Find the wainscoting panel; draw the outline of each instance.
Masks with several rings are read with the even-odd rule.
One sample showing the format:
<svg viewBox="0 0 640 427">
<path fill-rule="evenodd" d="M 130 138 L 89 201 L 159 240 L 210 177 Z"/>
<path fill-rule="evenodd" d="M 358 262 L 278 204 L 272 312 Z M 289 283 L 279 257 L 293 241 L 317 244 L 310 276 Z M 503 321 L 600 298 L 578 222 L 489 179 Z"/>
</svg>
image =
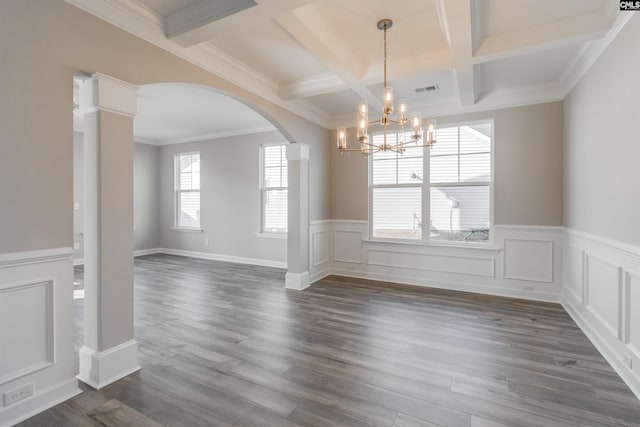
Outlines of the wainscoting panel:
<svg viewBox="0 0 640 427">
<path fill-rule="evenodd" d="M 310 282 L 312 283 L 320 279 L 329 275 L 329 265 L 330 255 L 329 251 L 330 245 L 329 241 L 330 241 L 329 231 L 330 225 L 328 221 L 313 221 L 310 225 L 309 237 L 310 275 Z"/>
<path fill-rule="evenodd" d="M 602 259 L 595 255 L 587 253 L 586 260 L 586 306 L 610 331 L 615 336 L 620 337 L 620 318 L 621 314 L 620 297 L 620 293 L 622 274 L 622 268 L 614 264 Z"/>
<path fill-rule="evenodd" d="M 0 285 L 0 334 L 2 346 L 6 349 L 13 350 L 0 352 L 0 385 L 52 365 L 54 352 L 53 341 L 53 281 L 48 281 L 15 285 Z M 20 331 L 16 331 L 18 324 Z"/>
<path fill-rule="evenodd" d="M 584 287 L 584 273 L 585 255 L 584 251 L 574 246 L 566 245 L 564 250 L 565 268 L 564 274 L 565 282 L 565 290 L 572 294 L 573 298 L 583 303 L 585 302 Z"/>
<path fill-rule="evenodd" d="M 73 287 L 73 251 L 70 247 L 5 254 L 0 255 L 0 426 L 12 425 L 61 402 L 79 393 L 74 366 Z M 2 398 L 5 394 L 25 388 L 31 396 L 11 402 Z"/>
<path fill-rule="evenodd" d="M 564 265 L 565 277 L 562 299 L 563 306 L 611 365 L 636 395 L 640 398 L 640 276 L 640 247 L 633 246 L 576 230 L 565 229 L 565 250 L 567 254 Z M 584 288 L 583 299 L 576 284 L 578 279 L 580 258 L 578 254 L 583 254 L 584 265 L 582 269 Z"/>
<path fill-rule="evenodd" d="M 336 275 L 474 292 L 556 302 L 560 300 L 562 285 L 562 251 L 553 249 L 562 247 L 563 229 L 555 227 L 497 226 L 493 243 L 472 245 L 428 244 L 413 242 L 388 242 L 368 240 L 368 221 L 348 221 L 330 220 L 329 246 L 333 251 L 330 257 L 330 273 Z M 533 267 L 526 267 L 533 257 Z M 504 271 L 512 274 L 505 278 Z"/>
<path fill-rule="evenodd" d="M 363 249 L 362 244 L 363 238 L 360 230 L 336 229 L 334 233 L 334 261 L 344 263 L 348 263 L 363 264 Z"/>
<path fill-rule="evenodd" d="M 635 359 L 634 363 L 640 363 L 640 275 L 631 273 L 627 273 L 625 290 L 626 297 L 625 312 L 627 313 L 625 325 L 625 342 L 628 349 Z"/>
<path fill-rule="evenodd" d="M 427 271 L 452 273 L 491 277 L 495 276 L 495 259 L 479 258 L 475 258 L 466 256 L 444 255 L 434 255 L 405 250 L 391 249 L 383 250 L 379 249 L 368 248 L 367 251 L 368 264 L 396 268 L 403 268 Z"/>
<path fill-rule="evenodd" d="M 553 282 L 553 241 L 543 240 L 520 239 L 506 238 L 504 241 L 504 278 L 549 283 Z"/>
</svg>

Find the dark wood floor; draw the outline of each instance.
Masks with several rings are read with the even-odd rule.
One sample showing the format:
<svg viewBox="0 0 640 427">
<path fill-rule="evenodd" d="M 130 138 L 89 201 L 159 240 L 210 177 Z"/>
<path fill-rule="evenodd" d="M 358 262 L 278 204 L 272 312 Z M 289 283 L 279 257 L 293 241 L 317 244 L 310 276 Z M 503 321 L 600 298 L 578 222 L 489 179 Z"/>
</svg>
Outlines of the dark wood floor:
<svg viewBox="0 0 640 427">
<path fill-rule="evenodd" d="M 97 392 L 86 387 L 83 394 L 27 421 L 20 426 L 56 426 L 93 425 L 85 413 L 113 398 L 165 426 L 474 426 L 640 426 L 640 403 L 559 305 L 330 277 L 301 292 L 283 290 L 284 271 L 164 255 L 153 255 L 135 259 L 135 323 L 142 370 Z"/>
</svg>

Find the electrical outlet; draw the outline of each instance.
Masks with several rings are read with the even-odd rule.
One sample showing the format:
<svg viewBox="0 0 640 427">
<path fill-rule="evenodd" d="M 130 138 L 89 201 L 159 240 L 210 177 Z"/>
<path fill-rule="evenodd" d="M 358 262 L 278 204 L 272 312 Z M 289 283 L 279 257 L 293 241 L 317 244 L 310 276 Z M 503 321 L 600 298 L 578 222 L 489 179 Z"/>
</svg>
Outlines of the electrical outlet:
<svg viewBox="0 0 640 427">
<path fill-rule="evenodd" d="M 204 240 L 204 245 L 207 246 L 209 245 L 209 240 L 210 239 L 206 238 Z"/>
<path fill-rule="evenodd" d="M 80 249 L 80 244 L 76 242 L 74 244 L 74 250 L 76 250 L 76 251 Z"/>
<path fill-rule="evenodd" d="M 523 290 L 528 291 L 535 291 L 535 286 L 525 286 L 523 289 Z"/>
<path fill-rule="evenodd" d="M 34 392 L 34 383 L 32 382 L 10 391 L 4 393 L 4 406 L 8 406 L 16 403 L 31 396 L 33 396 Z"/>
</svg>

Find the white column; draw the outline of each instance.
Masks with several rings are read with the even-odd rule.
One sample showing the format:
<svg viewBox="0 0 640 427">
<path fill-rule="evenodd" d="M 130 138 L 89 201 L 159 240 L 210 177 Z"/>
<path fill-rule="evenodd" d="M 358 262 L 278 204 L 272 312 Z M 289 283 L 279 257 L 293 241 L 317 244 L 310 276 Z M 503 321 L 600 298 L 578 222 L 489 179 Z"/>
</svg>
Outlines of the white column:
<svg viewBox="0 0 640 427">
<path fill-rule="evenodd" d="M 134 337 L 133 312 L 133 118 L 136 113 L 137 86 L 100 74 L 96 74 L 83 83 L 80 90 L 80 106 L 84 116 L 84 189 L 85 212 L 84 227 L 85 255 L 85 307 L 84 343 L 79 352 L 79 379 L 97 389 L 101 388 L 139 369 L 137 347 Z"/>
<path fill-rule="evenodd" d="M 310 149 L 309 145 L 301 143 L 292 143 L 287 146 L 288 174 L 288 231 L 287 254 L 287 272 L 285 278 L 285 287 L 289 289 L 302 290 L 309 286 L 309 153 Z"/>
</svg>

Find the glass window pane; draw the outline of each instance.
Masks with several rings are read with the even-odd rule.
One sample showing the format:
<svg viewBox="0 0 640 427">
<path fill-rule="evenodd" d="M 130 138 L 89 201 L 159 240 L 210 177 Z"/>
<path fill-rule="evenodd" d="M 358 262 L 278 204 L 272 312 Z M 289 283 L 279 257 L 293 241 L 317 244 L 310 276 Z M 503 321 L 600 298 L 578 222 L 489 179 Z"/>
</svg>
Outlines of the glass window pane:
<svg viewBox="0 0 640 427">
<path fill-rule="evenodd" d="M 394 157 L 393 159 L 375 160 L 375 158 L 372 162 L 372 178 L 373 184 L 396 184 L 396 160 Z"/>
<path fill-rule="evenodd" d="M 275 187 L 281 187 L 287 185 L 282 185 L 281 178 L 281 170 L 278 166 L 277 168 L 273 167 L 268 167 L 270 168 L 265 168 L 264 175 L 264 188 Z"/>
<path fill-rule="evenodd" d="M 423 157 L 407 157 L 403 156 L 398 159 L 398 183 L 419 183 L 423 181 Z"/>
<path fill-rule="evenodd" d="M 436 132 L 436 143 L 430 148 L 432 156 L 446 155 L 451 154 L 458 154 L 458 127 L 457 127 L 438 128 Z"/>
<path fill-rule="evenodd" d="M 473 241 L 485 241 L 489 239 L 490 214 L 490 186 L 464 186 L 442 187 L 432 187 L 430 194 L 430 235 L 432 240 Z"/>
<path fill-rule="evenodd" d="M 407 187 L 403 188 L 373 188 L 373 238 L 421 239 L 421 221 L 422 217 L 421 213 L 422 197 L 420 187 Z"/>
<path fill-rule="evenodd" d="M 482 153 L 480 154 L 462 154 L 460 157 L 460 180 L 463 182 L 490 182 L 491 178 L 491 157 L 490 153 Z"/>
<path fill-rule="evenodd" d="M 458 182 L 458 155 L 443 155 L 438 157 L 432 156 L 430 159 L 430 178 L 432 183 L 437 183 Z"/>
<path fill-rule="evenodd" d="M 178 226 L 191 227 L 200 227 L 200 192 L 182 192 L 178 194 L 179 211 L 178 214 Z"/>
<path fill-rule="evenodd" d="M 263 192 L 264 210 L 264 231 L 269 232 L 282 232 L 287 231 L 287 190 L 266 190 Z"/>
</svg>

